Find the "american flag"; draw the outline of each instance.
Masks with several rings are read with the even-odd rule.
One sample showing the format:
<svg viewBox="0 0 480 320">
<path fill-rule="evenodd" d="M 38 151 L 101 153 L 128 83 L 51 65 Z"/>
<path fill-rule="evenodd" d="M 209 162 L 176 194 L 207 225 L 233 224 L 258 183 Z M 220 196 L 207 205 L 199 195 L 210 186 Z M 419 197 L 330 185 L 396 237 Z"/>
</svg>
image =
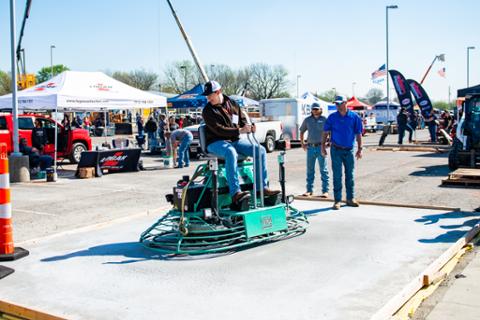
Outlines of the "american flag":
<svg viewBox="0 0 480 320">
<path fill-rule="evenodd" d="M 386 76 L 386 66 L 384 63 L 381 67 L 376 70 L 371 74 L 372 80 L 374 82 L 380 82 L 384 80 L 379 78 Z"/>
<path fill-rule="evenodd" d="M 446 73 L 445 75 L 446 69 L 444 66 L 443 69 L 442 67 L 439 71 L 438 69 L 438 73 L 441 77 L 446 78 Z"/>
</svg>

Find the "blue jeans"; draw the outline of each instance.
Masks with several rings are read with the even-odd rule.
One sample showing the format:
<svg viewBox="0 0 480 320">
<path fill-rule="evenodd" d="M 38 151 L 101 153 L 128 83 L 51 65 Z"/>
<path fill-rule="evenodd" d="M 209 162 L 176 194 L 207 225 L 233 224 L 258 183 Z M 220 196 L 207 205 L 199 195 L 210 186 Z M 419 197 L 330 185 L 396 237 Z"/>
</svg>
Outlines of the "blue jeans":
<svg viewBox="0 0 480 320">
<path fill-rule="evenodd" d="M 329 186 L 329 179 L 327 165 L 327 159 L 321 155 L 321 147 L 319 146 L 316 147 L 310 146 L 307 149 L 307 167 L 306 192 L 313 192 L 313 186 L 315 175 L 315 165 L 318 160 L 319 165 L 322 183 L 322 193 L 328 192 Z"/>
<path fill-rule="evenodd" d="M 406 125 L 400 125 L 399 123 L 398 128 L 398 144 L 403 144 L 403 139 L 405 135 Z"/>
<path fill-rule="evenodd" d="M 148 132 L 148 141 L 150 150 L 153 150 L 157 145 L 157 133 L 155 132 Z"/>
<path fill-rule="evenodd" d="M 238 192 L 241 191 L 237 171 L 237 167 L 238 153 L 247 156 L 253 156 L 253 147 L 249 140 L 241 139 L 231 143 L 224 140 L 215 141 L 207 146 L 207 151 L 214 154 L 219 157 L 225 159 L 225 165 L 227 180 L 229 187 L 229 192 L 232 197 Z M 256 145 L 255 148 L 257 169 L 260 162 L 261 160 L 262 168 L 261 177 L 258 169 L 257 171 L 257 189 L 260 189 L 260 184 L 264 188 L 268 186 L 268 177 L 266 159 L 266 152 L 264 147 Z M 262 184 L 258 183 L 261 180 Z M 260 151 L 260 158 L 258 156 Z"/>
<path fill-rule="evenodd" d="M 189 147 L 193 139 L 194 138 L 190 135 L 185 135 L 183 139 L 181 141 L 178 151 L 178 167 L 183 167 L 185 163 L 185 166 L 189 166 L 190 162 L 189 153 Z"/>
<path fill-rule="evenodd" d="M 331 155 L 333 176 L 334 198 L 335 202 L 341 201 L 342 195 L 342 178 L 343 172 L 342 167 L 345 167 L 345 176 L 346 198 L 348 200 L 354 199 L 354 167 L 355 163 L 354 156 L 354 149 L 348 150 L 339 149 L 333 146 L 331 148 Z"/>
<path fill-rule="evenodd" d="M 430 124 L 432 125 L 428 125 L 429 135 L 430 133 L 431 142 L 436 142 L 436 124 Z"/>
</svg>

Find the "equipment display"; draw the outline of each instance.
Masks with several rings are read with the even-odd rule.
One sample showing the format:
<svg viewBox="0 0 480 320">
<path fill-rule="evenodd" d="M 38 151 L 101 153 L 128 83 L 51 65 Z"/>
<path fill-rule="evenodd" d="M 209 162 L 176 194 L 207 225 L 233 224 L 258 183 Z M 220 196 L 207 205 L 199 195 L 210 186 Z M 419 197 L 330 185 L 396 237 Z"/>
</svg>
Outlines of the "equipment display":
<svg viewBox="0 0 480 320">
<path fill-rule="evenodd" d="M 173 189 L 173 193 L 166 196 L 167 201 L 173 205 L 172 209 L 140 235 L 140 242 L 146 247 L 167 254 L 200 254 L 224 252 L 263 243 L 290 238 L 305 233 L 308 222 L 303 212 L 294 208 L 291 204 L 293 197 L 285 197 L 285 171 L 284 162 L 285 151 L 282 151 L 278 159 L 280 171 L 280 182 L 282 189 L 282 193 L 272 196 L 264 196 L 262 191 L 257 198 L 254 177 L 254 161 L 238 161 L 238 172 L 241 191 L 250 191 L 253 195 L 249 201 L 234 205 L 228 189 L 225 166 L 216 158 L 212 158 L 205 163 L 198 166 L 192 177 L 184 176 Z"/>
</svg>

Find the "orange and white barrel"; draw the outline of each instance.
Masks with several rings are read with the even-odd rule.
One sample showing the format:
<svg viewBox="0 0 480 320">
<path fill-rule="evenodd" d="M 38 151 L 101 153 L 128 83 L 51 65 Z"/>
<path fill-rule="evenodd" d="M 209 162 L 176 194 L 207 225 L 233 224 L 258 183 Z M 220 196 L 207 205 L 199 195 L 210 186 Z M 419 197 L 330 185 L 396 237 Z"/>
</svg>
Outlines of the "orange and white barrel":
<svg viewBox="0 0 480 320">
<path fill-rule="evenodd" d="M 12 220 L 12 212 L 10 192 L 9 169 L 7 149 L 7 144 L 0 144 L 0 255 L 5 254 L 13 254 L 14 252 Z"/>
</svg>

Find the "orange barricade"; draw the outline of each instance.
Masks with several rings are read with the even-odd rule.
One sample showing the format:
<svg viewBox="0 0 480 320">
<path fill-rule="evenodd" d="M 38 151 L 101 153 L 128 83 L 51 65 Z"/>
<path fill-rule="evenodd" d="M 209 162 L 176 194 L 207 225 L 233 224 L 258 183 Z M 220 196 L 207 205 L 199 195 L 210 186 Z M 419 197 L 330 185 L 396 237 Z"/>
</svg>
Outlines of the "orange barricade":
<svg viewBox="0 0 480 320">
<path fill-rule="evenodd" d="M 13 260 L 29 255 L 27 251 L 21 248 L 15 248 L 13 241 L 12 212 L 10 192 L 9 169 L 7 150 L 7 145 L 3 143 L 0 146 L 0 261 Z"/>
</svg>

